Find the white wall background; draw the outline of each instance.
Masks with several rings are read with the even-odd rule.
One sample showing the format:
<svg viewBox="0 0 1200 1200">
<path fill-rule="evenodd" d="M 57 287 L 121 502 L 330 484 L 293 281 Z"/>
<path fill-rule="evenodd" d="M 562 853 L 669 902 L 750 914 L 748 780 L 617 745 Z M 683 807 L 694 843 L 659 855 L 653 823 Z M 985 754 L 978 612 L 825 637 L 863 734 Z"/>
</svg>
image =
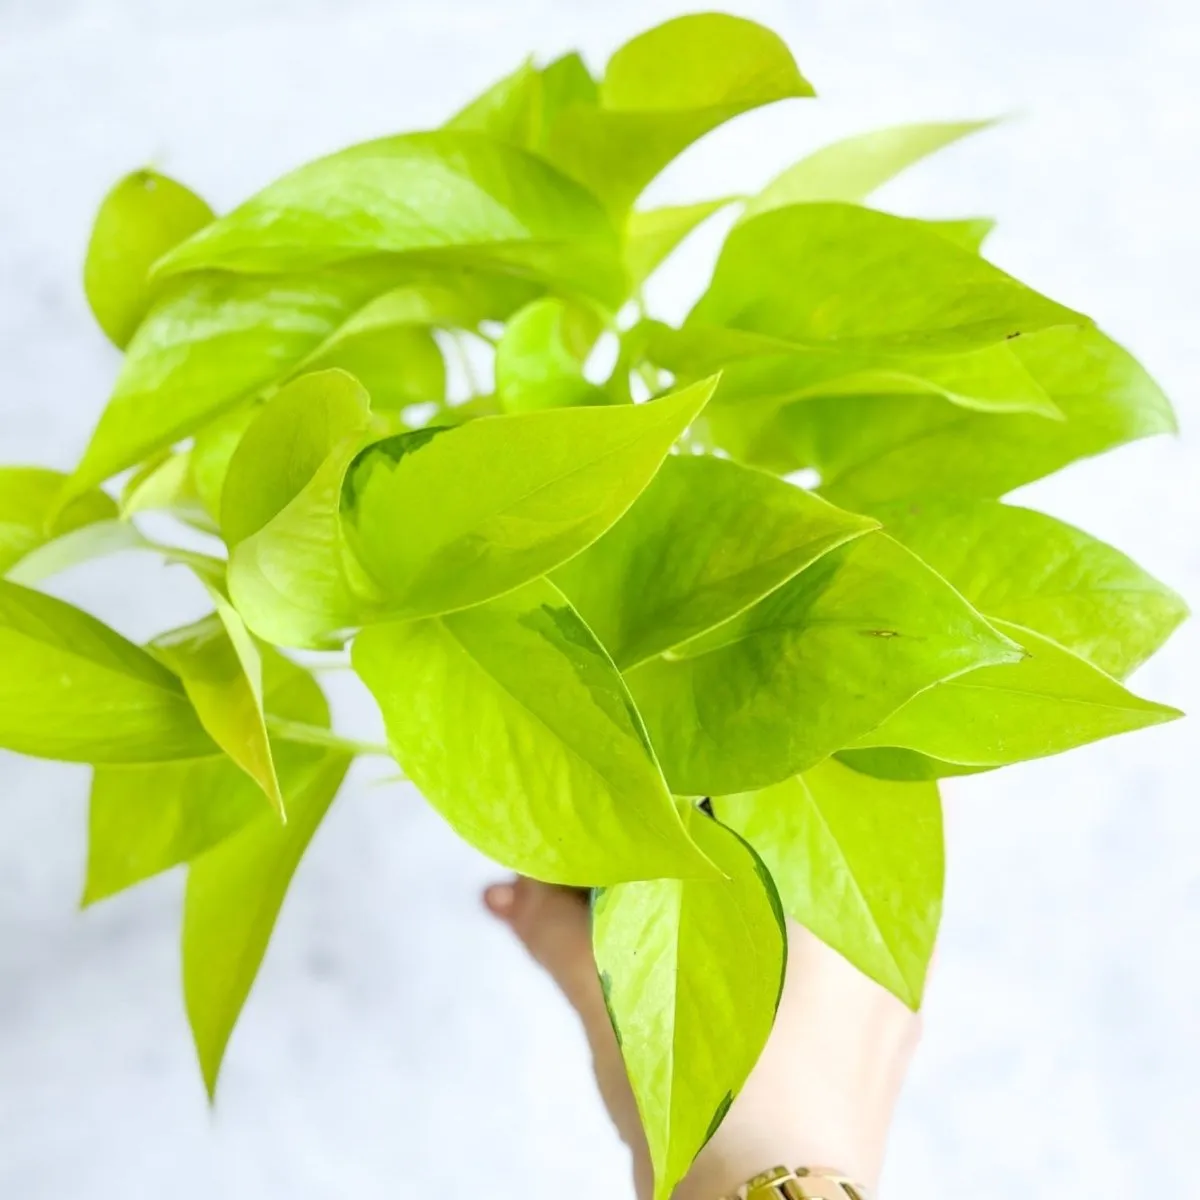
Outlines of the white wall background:
<svg viewBox="0 0 1200 1200">
<path fill-rule="evenodd" d="M 497 872 L 457 842 L 412 794 L 356 774 L 305 862 L 228 1061 L 217 1113 L 207 1113 L 182 1014 L 175 947 L 179 878 L 164 878 L 81 916 L 74 911 L 83 861 L 86 770 L 0 756 L 0 1196 L 14 1200 L 373 1198 L 487 1195 L 555 1200 L 567 1190 L 581 1200 L 627 1195 L 625 1165 L 591 1090 L 581 1038 L 557 998 L 478 908 L 477 890 Z M 903 1104 L 884 1188 L 890 1200 L 1191 1194 L 1200 1103 L 1200 789 L 1195 788 L 1195 725 L 1184 722 L 950 788 L 951 862 L 942 958 L 927 1004 L 927 1039 Z M 205 0 L 0 0 L 0 461 L 72 465 L 105 394 L 116 358 L 91 324 L 78 279 L 93 206 L 118 174 L 150 160 L 227 206 L 293 164 L 350 141 L 432 123 L 531 49 L 550 54 L 578 44 L 597 62 L 627 35 L 685 6 L 664 0 Z M 998 216 L 991 256 L 1044 291 L 1089 312 L 1142 356 L 1177 401 L 1186 432 L 1197 430 L 1200 135 L 1200 12 L 1190 0 L 764 0 L 734 6 L 784 32 L 823 97 L 744 118 L 683 158 L 654 189 L 662 200 L 720 193 L 758 181 L 826 138 L 896 120 L 1016 112 L 1021 118 L 928 164 L 882 197 L 901 212 Z M 1141 443 L 1029 489 L 1036 502 L 1127 549 L 1194 599 L 1200 595 L 1200 442 Z M 133 560 L 75 572 L 61 590 L 136 637 L 200 610 L 185 579 Z M 1135 682 L 1156 697 L 1200 712 L 1200 632 L 1192 625 Z M 696 271 L 678 271 L 657 289 L 672 304 Z M 348 721 L 371 719 L 353 695 L 343 703 Z M 459 1174 L 473 1164 L 483 1173 L 476 1188 Z"/>
</svg>

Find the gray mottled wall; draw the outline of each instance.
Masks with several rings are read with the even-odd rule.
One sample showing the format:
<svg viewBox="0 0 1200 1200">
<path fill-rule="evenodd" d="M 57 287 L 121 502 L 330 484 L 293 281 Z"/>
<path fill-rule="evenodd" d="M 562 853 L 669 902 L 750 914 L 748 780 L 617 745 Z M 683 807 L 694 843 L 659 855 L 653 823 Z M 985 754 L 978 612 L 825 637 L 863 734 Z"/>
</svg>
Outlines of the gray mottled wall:
<svg viewBox="0 0 1200 1200">
<path fill-rule="evenodd" d="M 586 1054 L 568 1013 L 478 909 L 477 889 L 494 874 L 408 792 L 357 773 L 305 862 L 230 1058 L 216 1115 L 207 1114 L 182 1018 L 175 944 L 179 879 L 167 878 L 78 916 L 86 771 L 0 756 L 0 1196 L 17 1200 L 373 1198 L 475 1195 L 460 1172 L 478 1164 L 489 1195 L 557 1199 L 567 1169 L 578 1200 L 626 1195 L 624 1164 L 588 1084 Z M 927 1038 L 898 1122 L 885 1189 L 891 1200 L 1185 1194 L 1194 1180 L 1191 1147 L 1199 1114 L 1200 821 L 1192 723 L 1181 723 L 950 788 L 951 864 L 942 957 L 927 1007 Z M 0 460 L 71 464 L 114 371 L 114 356 L 91 325 L 78 280 L 92 207 L 116 175 L 150 160 L 226 206 L 292 164 L 350 141 L 432 122 L 527 53 L 580 45 L 597 60 L 626 35 L 682 7 L 662 0 L 421 0 L 170 0 L 0 0 Z M 719 193 L 759 181 L 824 138 L 901 119 L 1014 112 L 1017 119 L 898 182 L 884 198 L 898 210 L 929 215 L 993 214 L 1001 220 L 990 251 L 1001 264 L 1099 321 L 1138 351 L 1176 399 L 1187 431 L 1197 428 L 1200 135 L 1200 13 L 1192 0 L 760 0 L 735 7 L 782 30 L 824 98 L 747 117 L 687 154 L 655 188 L 662 200 Z M 1029 489 L 1030 499 L 1124 547 L 1194 598 L 1200 593 L 1200 450 L 1188 440 L 1138 445 Z M 145 562 L 77 571 L 60 589 L 136 636 L 199 610 L 186 581 Z M 1200 711 L 1200 633 L 1189 627 L 1135 682 L 1157 697 Z M 655 289 L 675 309 L 699 270 L 675 270 Z M 355 693 L 341 697 L 346 720 L 373 720 Z"/>
</svg>

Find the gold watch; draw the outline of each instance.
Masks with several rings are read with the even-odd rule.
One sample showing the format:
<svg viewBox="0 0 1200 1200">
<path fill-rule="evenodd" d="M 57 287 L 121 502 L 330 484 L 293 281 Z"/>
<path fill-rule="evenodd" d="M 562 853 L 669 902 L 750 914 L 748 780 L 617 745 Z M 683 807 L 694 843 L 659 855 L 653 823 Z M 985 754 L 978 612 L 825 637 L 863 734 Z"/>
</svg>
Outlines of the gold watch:
<svg viewBox="0 0 1200 1200">
<path fill-rule="evenodd" d="M 779 1165 L 757 1175 L 724 1200 L 868 1200 L 866 1190 L 833 1169 L 820 1167 L 790 1169 Z"/>
</svg>

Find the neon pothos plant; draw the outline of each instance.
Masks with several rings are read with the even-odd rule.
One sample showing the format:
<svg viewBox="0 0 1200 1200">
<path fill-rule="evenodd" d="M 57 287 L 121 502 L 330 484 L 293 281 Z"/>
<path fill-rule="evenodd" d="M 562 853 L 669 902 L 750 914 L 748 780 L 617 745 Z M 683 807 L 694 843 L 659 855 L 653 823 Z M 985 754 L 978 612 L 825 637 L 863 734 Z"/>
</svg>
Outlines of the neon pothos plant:
<svg viewBox="0 0 1200 1200">
<path fill-rule="evenodd" d="M 875 186 L 983 123 L 912 125 L 848 139 L 801 160 L 759 193 L 649 210 L 635 205 L 646 184 L 685 147 L 735 114 L 813 92 L 779 38 L 748 20 L 710 13 L 671 21 L 623 45 L 596 79 L 576 54 L 516 70 L 436 130 L 378 139 L 304 165 L 219 218 L 185 186 L 147 169 L 124 178 L 102 202 L 87 255 L 85 288 L 100 326 L 126 354 L 113 393 L 73 474 L 19 466 L 0 471 L 0 744 L 23 754 L 94 764 L 86 901 L 96 901 L 177 864 L 188 864 L 182 954 L 187 1008 L 209 1092 L 294 871 L 361 745 L 332 729 L 322 688 L 291 651 L 342 649 L 381 707 L 392 755 L 427 799 L 468 842 L 510 869 L 593 890 L 596 961 L 648 1135 L 660 1199 L 668 1195 L 747 1078 L 771 1026 L 785 970 L 785 912 L 916 1008 L 939 919 L 944 856 L 937 780 L 1037 757 L 1177 716 L 1121 684 L 1185 616 L 1181 599 L 1117 551 L 1050 517 L 1001 502 L 1006 492 L 1080 458 L 1174 427 L 1169 404 L 1145 371 L 1087 318 L 1031 290 L 980 256 L 989 221 L 921 221 L 863 206 Z M 81 558 L 135 547 L 183 564 L 211 597 L 212 615 L 141 647 L 33 585 Z M 734 217 L 706 290 L 678 329 L 649 318 L 641 284 L 694 228 L 721 209 Z M 148 540 L 137 521 L 154 509 L 220 537 L 210 556 Z M 466 397 L 447 385 L 446 352 L 465 346 L 487 380 Z M 102 488 L 128 471 L 117 500 Z"/>
</svg>

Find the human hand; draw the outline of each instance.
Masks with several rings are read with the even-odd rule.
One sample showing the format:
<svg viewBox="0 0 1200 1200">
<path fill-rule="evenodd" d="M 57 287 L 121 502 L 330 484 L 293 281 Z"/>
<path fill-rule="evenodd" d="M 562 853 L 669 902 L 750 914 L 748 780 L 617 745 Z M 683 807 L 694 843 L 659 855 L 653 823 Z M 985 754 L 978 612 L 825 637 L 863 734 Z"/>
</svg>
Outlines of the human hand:
<svg viewBox="0 0 1200 1200">
<path fill-rule="evenodd" d="M 762 1170 L 777 1165 L 834 1167 L 873 1190 L 877 1182 L 894 1105 L 920 1032 L 920 1019 L 901 1003 L 790 919 L 787 977 L 775 1026 L 759 1061 L 722 1124 L 675 1192 L 675 1200 L 718 1200 Z M 618 1132 L 631 1151 L 637 1196 L 652 1195 L 652 1172 L 636 1106 L 604 1004 L 592 954 L 587 903 L 583 893 L 519 878 L 513 883 L 490 886 L 484 897 L 488 909 L 511 928 L 534 959 L 549 973 L 581 1017 L 590 1046 L 599 1090 Z"/>
</svg>

